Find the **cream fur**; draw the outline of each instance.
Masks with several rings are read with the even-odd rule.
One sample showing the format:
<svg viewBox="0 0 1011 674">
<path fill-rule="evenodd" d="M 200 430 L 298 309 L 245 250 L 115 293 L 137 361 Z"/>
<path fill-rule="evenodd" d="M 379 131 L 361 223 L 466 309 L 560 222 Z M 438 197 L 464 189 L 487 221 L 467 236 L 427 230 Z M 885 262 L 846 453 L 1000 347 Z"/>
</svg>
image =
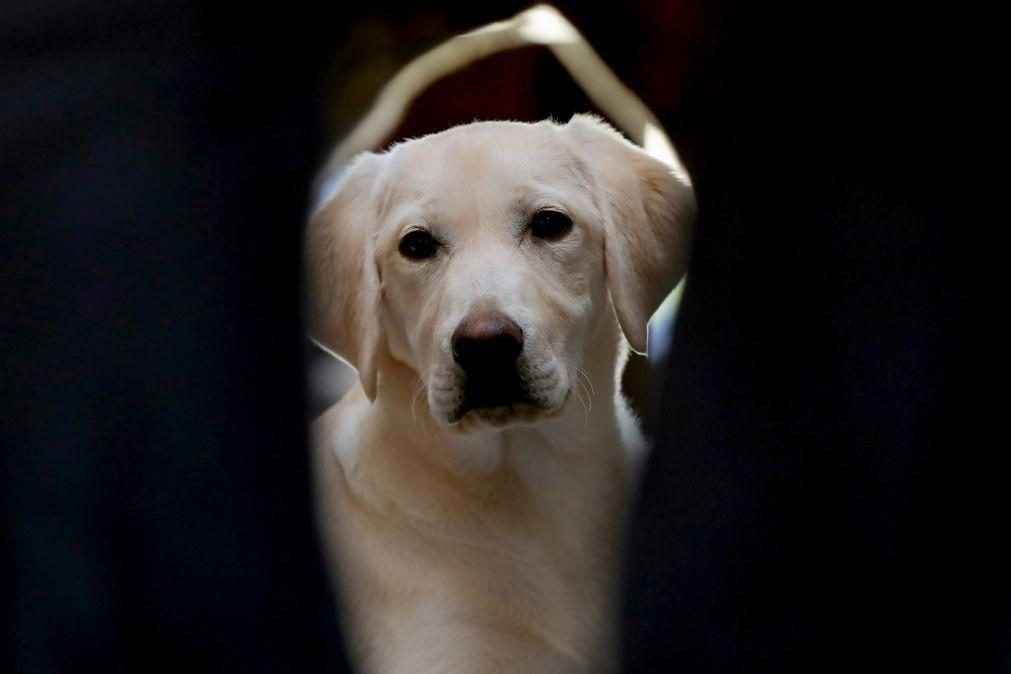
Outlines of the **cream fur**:
<svg viewBox="0 0 1011 674">
<path fill-rule="evenodd" d="M 363 672 L 379 674 L 583 673 L 612 671 L 615 663 L 615 596 L 624 521 L 642 438 L 617 386 L 630 343 L 644 351 L 647 319 L 681 274 L 694 208 L 690 186 L 595 118 L 578 116 L 567 124 L 475 123 L 401 144 L 380 155 L 366 154 L 351 165 L 331 199 L 314 217 L 306 235 L 312 336 L 359 368 L 362 383 L 313 424 L 314 470 L 319 517 L 353 653 Z M 461 383 L 448 346 L 453 328 L 475 307 L 491 307 L 515 319 L 524 332 L 523 372 L 536 390 L 539 408 L 452 417 L 452 403 Z M 565 210 L 576 224 L 558 241 L 533 241 L 523 227 L 530 213 L 545 206 Z M 438 257 L 420 262 L 399 256 L 396 245 L 405 230 L 426 226 L 444 242 Z"/>
</svg>

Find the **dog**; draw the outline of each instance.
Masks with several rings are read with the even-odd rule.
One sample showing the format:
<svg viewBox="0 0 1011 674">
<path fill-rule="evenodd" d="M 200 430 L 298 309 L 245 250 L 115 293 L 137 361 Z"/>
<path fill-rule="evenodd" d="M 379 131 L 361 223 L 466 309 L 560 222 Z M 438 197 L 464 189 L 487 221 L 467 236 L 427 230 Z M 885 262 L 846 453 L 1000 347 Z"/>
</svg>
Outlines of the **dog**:
<svg viewBox="0 0 1011 674">
<path fill-rule="evenodd" d="M 349 163 L 333 194 L 310 219 L 305 238 L 309 329 L 313 339 L 357 368 L 360 382 L 313 424 L 313 465 L 319 522 L 341 605 L 351 655 L 363 672 L 374 674 L 582 673 L 611 671 L 616 665 L 616 598 L 624 521 L 644 440 L 620 390 L 620 376 L 629 350 L 646 351 L 648 318 L 683 274 L 696 212 L 693 189 L 686 177 L 633 144 L 599 118 L 578 114 L 566 123 L 477 122 L 397 144 L 382 154 L 364 153 Z"/>
</svg>

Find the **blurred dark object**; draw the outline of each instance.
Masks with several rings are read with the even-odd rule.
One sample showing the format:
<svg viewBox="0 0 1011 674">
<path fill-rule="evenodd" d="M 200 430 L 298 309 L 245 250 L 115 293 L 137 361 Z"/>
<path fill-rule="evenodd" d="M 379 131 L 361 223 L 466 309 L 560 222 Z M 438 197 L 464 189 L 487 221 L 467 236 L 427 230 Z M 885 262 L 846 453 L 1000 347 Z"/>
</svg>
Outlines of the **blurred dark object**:
<svg viewBox="0 0 1011 674">
<path fill-rule="evenodd" d="M 299 238 L 313 169 L 323 156 L 318 85 L 337 16 L 307 6 L 291 12 L 260 6 L 197 2 L 42 2 L 5 4 L 0 15 L 0 432 L 2 436 L 3 672 L 345 672 L 335 612 L 317 546 L 310 510 L 299 312 Z"/>
<path fill-rule="evenodd" d="M 974 59 L 971 42 L 984 39 L 976 17 L 958 5 L 910 6 L 882 3 L 740 3 L 709 4 L 710 19 L 721 28 L 704 47 L 676 112 L 675 137 L 699 189 L 699 234 L 665 378 L 661 419 L 631 537 L 625 603 L 625 672 L 1009 671 L 1009 612 L 1005 470 L 995 446 L 998 400 L 980 376 L 997 366 L 991 330 L 982 331 L 969 307 L 982 303 L 982 289 L 969 281 L 985 261 L 974 231 L 993 217 L 976 221 L 982 164 L 970 151 L 987 145 L 974 78 L 986 64 Z"/>
</svg>

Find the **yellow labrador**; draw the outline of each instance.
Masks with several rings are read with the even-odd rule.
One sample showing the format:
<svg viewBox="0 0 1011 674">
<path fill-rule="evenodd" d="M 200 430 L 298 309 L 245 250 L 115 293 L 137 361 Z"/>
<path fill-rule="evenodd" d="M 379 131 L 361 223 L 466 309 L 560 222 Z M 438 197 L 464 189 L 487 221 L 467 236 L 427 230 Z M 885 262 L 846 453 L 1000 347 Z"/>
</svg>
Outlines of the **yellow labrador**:
<svg viewBox="0 0 1011 674">
<path fill-rule="evenodd" d="M 349 165 L 334 194 L 313 216 L 306 236 L 311 328 L 313 338 L 357 367 L 361 383 L 313 424 L 318 513 L 342 604 L 350 646 L 362 672 L 378 674 L 577 673 L 608 671 L 613 667 L 615 594 L 624 517 L 642 437 L 618 387 L 629 345 L 644 352 L 650 315 L 681 276 L 695 214 L 691 184 L 594 117 L 578 115 L 567 123 L 480 122 L 398 144 L 383 154 L 362 154 Z"/>
</svg>

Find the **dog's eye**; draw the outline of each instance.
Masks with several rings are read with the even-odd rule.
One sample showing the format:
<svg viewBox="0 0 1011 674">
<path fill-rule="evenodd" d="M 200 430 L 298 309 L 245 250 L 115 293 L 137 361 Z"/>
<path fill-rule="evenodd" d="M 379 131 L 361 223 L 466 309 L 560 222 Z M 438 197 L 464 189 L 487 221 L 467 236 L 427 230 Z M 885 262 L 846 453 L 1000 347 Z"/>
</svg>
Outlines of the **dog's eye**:
<svg viewBox="0 0 1011 674">
<path fill-rule="evenodd" d="M 533 236 L 544 239 L 555 239 L 559 238 L 568 232 L 571 228 L 573 223 L 570 218 L 561 212 L 550 210 L 544 210 L 536 212 L 531 220 L 530 226 L 530 230 Z"/>
<path fill-rule="evenodd" d="M 423 230 L 412 230 L 405 235 L 400 241 L 399 246 L 399 252 L 406 258 L 417 260 L 428 258 L 433 256 L 437 252 L 438 242 L 427 232 Z"/>
</svg>

